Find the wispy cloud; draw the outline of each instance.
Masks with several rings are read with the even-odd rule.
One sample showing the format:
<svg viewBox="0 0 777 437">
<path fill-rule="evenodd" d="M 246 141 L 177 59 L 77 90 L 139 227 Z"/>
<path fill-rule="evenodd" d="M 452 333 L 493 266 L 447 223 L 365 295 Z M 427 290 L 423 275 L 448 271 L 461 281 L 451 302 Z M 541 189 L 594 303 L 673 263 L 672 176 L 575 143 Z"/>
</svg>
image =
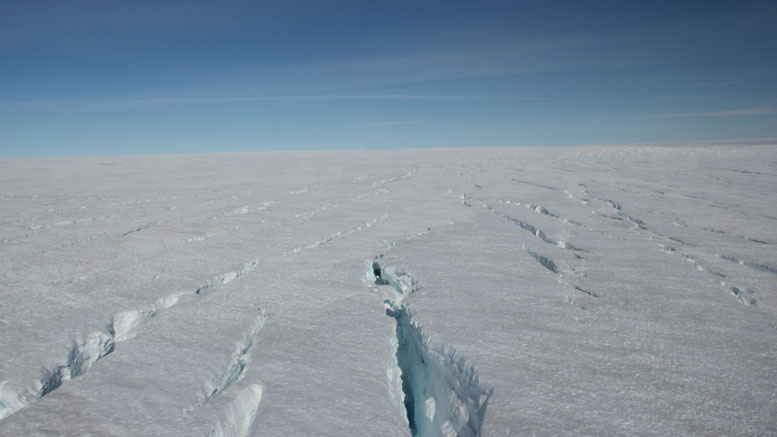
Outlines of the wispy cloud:
<svg viewBox="0 0 777 437">
<path fill-rule="evenodd" d="M 692 112 L 666 113 L 643 116 L 638 118 L 653 119 L 684 118 L 720 117 L 732 117 L 758 115 L 772 115 L 777 114 L 777 108 L 745 108 L 747 109 L 726 110 L 702 112 Z"/>
<path fill-rule="evenodd" d="M 688 59 L 688 53 L 678 53 L 627 39 L 614 39 L 587 35 L 518 39 L 505 37 L 506 42 L 483 43 L 484 37 L 467 38 L 461 35 L 453 35 L 449 40 L 458 42 L 445 48 L 421 48 L 397 53 L 387 50 L 388 54 L 365 55 L 333 59 L 319 58 L 296 64 L 279 67 L 272 75 L 282 82 L 286 78 L 305 79 L 301 82 L 314 82 L 322 77 L 326 77 L 326 84 L 335 89 L 362 89 L 387 85 L 410 84 L 454 80 L 485 79 L 495 77 L 552 72 L 559 73 L 610 70 L 683 61 Z M 436 39 L 433 33 L 428 39 Z"/>
<path fill-rule="evenodd" d="M 384 127 L 389 126 L 410 125 L 423 124 L 427 121 L 415 120 L 410 120 L 408 121 L 392 121 L 374 122 L 354 124 L 349 125 L 349 127 Z"/>
<path fill-rule="evenodd" d="M 238 97 L 186 98 L 119 99 L 97 99 L 45 100 L 0 101 L 0 106 L 39 108 L 113 109 L 142 106 L 183 105 L 218 104 L 265 102 L 306 101 L 384 100 L 530 100 L 543 99 L 538 97 L 504 96 L 447 95 L 382 94 L 355 94 L 353 95 L 317 95 L 295 96 L 260 96 Z"/>
</svg>

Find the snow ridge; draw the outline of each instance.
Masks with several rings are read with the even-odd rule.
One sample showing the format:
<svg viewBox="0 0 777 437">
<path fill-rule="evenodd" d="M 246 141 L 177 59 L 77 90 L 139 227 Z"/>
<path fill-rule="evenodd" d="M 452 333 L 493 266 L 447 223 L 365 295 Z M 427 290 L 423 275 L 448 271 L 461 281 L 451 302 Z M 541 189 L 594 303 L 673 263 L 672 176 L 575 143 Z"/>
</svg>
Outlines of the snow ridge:
<svg viewBox="0 0 777 437">
<path fill-rule="evenodd" d="M 262 397 L 263 389 L 261 385 L 257 384 L 250 384 L 238 393 L 234 400 L 228 404 L 219 420 L 210 434 L 211 437 L 241 437 L 249 435 L 254 420 L 258 412 Z"/>
<path fill-rule="evenodd" d="M 376 181 L 372 183 L 372 188 L 376 189 L 381 193 L 388 193 L 388 189 L 385 189 L 385 185 L 393 183 L 399 181 L 408 179 L 414 176 L 417 171 L 417 167 L 413 166 L 408 172 L 402 175 Z"/>
<path fill-rule="evenodd" d="M 457 354 L 454 348 L 443 343 L 432 343 L 426 337 L 422 328 L 415 322 L 405 303 L 406 298 L 419 289 L 418 282 L 400 269 L 393 267 L 383 268 L 378 257 L 369 264 L 365 277 L 370 283 L 380 286 L 389 285 L 395 293 L 395 298 L 385 300 L 387 314 L 396 321 L 396 335 L 392 342 L 396 350 L 396 363 L 392 363 L 387 370 L 390 396 L 399 410 L 405 413 L 412 436 L 479 436 L 485 415 L 487 403 L 494 388 L 481 381 L 473 367 Z"/>
</svg>

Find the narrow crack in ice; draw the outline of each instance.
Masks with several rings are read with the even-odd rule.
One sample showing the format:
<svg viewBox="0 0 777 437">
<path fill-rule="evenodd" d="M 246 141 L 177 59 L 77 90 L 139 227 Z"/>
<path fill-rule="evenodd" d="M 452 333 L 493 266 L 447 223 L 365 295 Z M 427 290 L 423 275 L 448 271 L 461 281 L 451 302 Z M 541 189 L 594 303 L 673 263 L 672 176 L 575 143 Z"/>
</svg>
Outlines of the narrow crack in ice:
<svg viewBox="0 0 777 437">
<path fill-rule="evenodd" d="M 557 275 L 559 283 L 571 287 L 575 290 L 591 297 L 601 297 L 597 293 L 584 289 L 578 284 L 586 275 L 577 273 L 574 268 L 566 268 L 562 270 L 555 261 L 548 257 L 530 249 L 524 245 L 523 250 L 550 272 Z M 541 240 L 546 243 L 565 250 L 573 251 L 576 259 L 583 260 L 579 253 L 587 251 L 577 248 L 569 242 L 553 240 L 542 230 L 527 222 L 504 213 L 487 204 L 483 204 L 483 207 L 495 215 L 504 219 L 512 222 Z M 555 216 L 543 208 L 529 203 L 530 209 L 541 214 L 551 217 Z M 509 204 L 521 205 L 521 202 L 504 201 L 492 199 L 492 201 Z M 555 218 L 560 219 L 557 215 Z"/>
<path fill-rule="evenodd" d="M 263 310 L 261 314 L 252 322 L 241 341 L 237 343 L 237 348 L 228 364 L 220 374 L 213 380 L 206 382 L 202 390 L 200 398 L 195 405 L 184 411 L 185 415 L 207 403 L 233 385 L 241 381 L 246 369 L 254 343 L 255 337 L 263 327 L 267 317 Z"/>
<path fill-rule="evenodd" d="M 546 269 L 557 276 L 558 282 L 564 285 L 572 287 L 576 291 L 580 292 L 592 297 L 599 298 L 599 294 L 585 289 L 576 284 L 579 280 L 574 279 L 575 272 L 567 269 L 562 270 L 555 261 L 550 258 L 524 246 L 522 249 Z M 581 276 L 585 277 L 585 273 Z M 572 275 L 572 278 L 567 277 Z"/>
<path fill-rule="evenodd" d="M 408 179 L 414 176 L 417 171 L 417 167 L 413 166 L 408 172 L 402 175 L 393 177 L 388 179 L 383 179 L 372 183 L 372 187 L 376 189 L 381 193 L 386 193 L 389 191 L 385 187 L 385 185 L 396 182 L 402 180 Z"/>
<path fill-rule="evenodd" d="M 559 274 L 558 268 L 554 261 L 547 257 L 529 249 L 525 247 L 523 249 L 539 263 L 548 270 L 555 274 Z"/>
<path fill-rule="evenodd" d="M 512 181 L 527 185 L 529 185 L 537 187 L 555 191 L 560 191 L 560 190 L 554 187 L 546 185 L 531 182 L 520 180 L 514 178 L 510 178 Z"/>
<path fill-rule="evenodd" d="M 546 243 L 567 250 L 582 252 L 584 251 L 565 241 L 558 241 L 551 238 L 541 229 L 527 222 L 509 215 L 493 208 L 490 205 L 484 204 L 483 207 L 489 210 L 493 214 L 512 222 L 541 240 Z"/>
<path fill-rule="evenodd" d="M 332 242 L 345 235 L 355 233 L 363 230 L 366 228 L 371 228 L 379 222 L 385 221 L 389 219 L 389 214 L 385 214 L 380 217 L 375 218 L 362 224 L 357 225 L 345 231 L 338 231 L 320 240 L 308 244 L 303 247 L 297 247 L 290 251 L 286 251 L 282 253 L 282 257 L 288 256 L 291 254 L 297 254 L 305 250 L 311 250 Z"/>
<path fill-rule="evenodd" d="M 561 221 L 566 224 L 579 227 L 584 225 L 583 223 L 565 218 L 548 210 L 548 209 L 542 206 L 531 203 L 523 203 L 519 201 L 515 201 L 503 199 L 491 198 L 491 202 L 503 204 L 519 206 L 523 205 L 530 210 L 542 215 Z M 570 197 L 572 195 L 567 192 L 570 190 L 565 190 Z"/>
<path fill-rule="evenodd" d="M 688 244 L 680 239 L 669 236 L 648 228 L 644 220 L 627 215 L 623 211 L 622 205 L 613 200 L 596 196 L 588 190 L 585 185 L 579 183 L 585 193 L 590 194 L 598 200 L 606 203 L 621 217 L 626 219 L 634 225 L 633 229 L 637 231 L 647 233 L 649 238 L 668 241 L 675 244 L 679 247 L 692 247 Z M 700 264 L 696 258 L 680 251 L 675 247 L 668 244 L 664 244 L 660 243 L 659 246 L 664 253 L 678 256 L 693 265 L 698 271 L 705 272 L 718 277 L 725 277 L 725 275 Z M 715 282 L 728 291 L 732 296 L 736 297 L 739 303 L 748 306 L 756 306 L 757 301 L 748 295 L 754 292 L 751 290 L 744 290 L 727 282 L 715 279 Z M 734 257 L 719 256 L 720 258 L 739 263 L 757 270 L 765 271 L 769 273 L 777 273 L 777 270 L 769 271 L 770 267 L 752 263 L 742 262 Z M 599 214 L 605 217 L 614 218 L 603 214 Z"/>
<path fill-rule="evenodd" d="M 731 256 L 723 255 L 718 255 L 719 258 L 748 267 L 752 269 L 772 274 L 777 275 L 777 268 L 754 262 L 740 259 Z"/>
<path fill-rule="evenodd" d="M 0 387 L 0 420 L 33 403 L 61 386 L 63 382 L 73 379 L 84 374 L 98 361 L 114 351 L 116 344 L 134 337 L 136 329 L 143 320 L 156 316 L 160 312 L 178 303 L 181 297 L 187 295 L 200 295 L 211 291 L 218 286 L 228 283 L 254 270 L 258 264 L 258 259 L 243 265 L 241 269 L 221 274 L 201 285 L 191 292 L 179 292 L 162 297 L 146 308 L 121 312 L 114 315 L 104 329 L 91 332 L 73 339 L 65 358 L 51 367 L 42 369 L 43 376 L 31 386 L 19 392 L 7 387 L 7 380 Z"/>
<path fill-rule="evenodd" d="M 143 225 L 142 225 L 122 233 L 122 237 L 125 237 L 131 234 L 139 232 L 154 226 L 154 224 L 145 224 Z"/>
</svg>

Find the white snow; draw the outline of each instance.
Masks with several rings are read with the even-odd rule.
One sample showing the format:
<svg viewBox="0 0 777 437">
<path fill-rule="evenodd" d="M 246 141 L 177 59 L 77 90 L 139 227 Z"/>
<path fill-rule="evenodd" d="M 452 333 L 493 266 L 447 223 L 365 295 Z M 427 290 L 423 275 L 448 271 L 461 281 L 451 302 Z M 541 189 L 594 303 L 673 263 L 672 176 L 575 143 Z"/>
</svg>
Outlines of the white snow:
<svg viewBox="0 0 777 437">
<path fill-rule="evenodd" d="M 692 145 L 302 152 L 0 160 L 0 435 L 410 435 L 770 435 L 777 427 L 777 155 L 777 145 Z"/>
</svg>

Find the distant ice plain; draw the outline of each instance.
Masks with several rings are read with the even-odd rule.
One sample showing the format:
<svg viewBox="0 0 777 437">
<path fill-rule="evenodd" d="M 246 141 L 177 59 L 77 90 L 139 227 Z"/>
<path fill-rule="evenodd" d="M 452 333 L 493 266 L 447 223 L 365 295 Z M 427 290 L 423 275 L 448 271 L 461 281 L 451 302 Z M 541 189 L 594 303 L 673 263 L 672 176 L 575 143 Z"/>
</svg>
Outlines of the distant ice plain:
<svg viewBox="0 0 777 437">
<path fill-rule="evenodd" d="M 423 435 L 775 435 L 777 421 L 777 145 L 714 145 L 698 146 L 630 146 L 298 152 L 0 160 L 0 418 L 1 435 L 409 435 L 411 426 Z"/>
</svg>

